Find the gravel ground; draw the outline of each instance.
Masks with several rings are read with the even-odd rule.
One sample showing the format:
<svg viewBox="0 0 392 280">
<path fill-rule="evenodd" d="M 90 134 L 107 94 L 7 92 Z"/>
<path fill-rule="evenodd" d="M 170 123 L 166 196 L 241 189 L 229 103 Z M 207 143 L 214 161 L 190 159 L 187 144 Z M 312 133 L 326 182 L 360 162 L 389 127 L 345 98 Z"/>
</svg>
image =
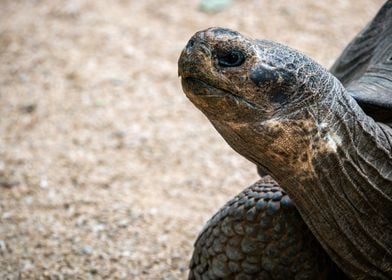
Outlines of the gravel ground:
<svg viewBox="0 0 392 280">
<path fill-rule="evenodd" d="M 255 168 L 231 150 L 213 129 L 204 116 L 193 107 L 181 91 L 176 65 L 179 54 L 189 37 L 198 30 L 211 26 L 230 27 L 250 36 L 275 40 L 301 50 L 328 67 L 347 43 L 375 13 L 384 1 L 372 0 L 291 1 L 275 0 L 254 0 L 234 1 L 223 13 L 207 14 L 197 10 L 198 1 L 124 0 L 111 1 L 75 0 L 1 0 L 0 8 L 0 279 L 185 279 L 194 240 L 205 221 L 228 199 L 257 179 Z"/>
</svg>

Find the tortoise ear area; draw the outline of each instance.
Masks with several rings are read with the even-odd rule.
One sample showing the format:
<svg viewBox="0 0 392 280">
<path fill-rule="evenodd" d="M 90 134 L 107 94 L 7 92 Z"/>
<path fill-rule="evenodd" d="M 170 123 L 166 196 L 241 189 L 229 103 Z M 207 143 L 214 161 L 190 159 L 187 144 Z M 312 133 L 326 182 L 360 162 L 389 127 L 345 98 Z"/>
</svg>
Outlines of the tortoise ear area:
<svg viewBox="0 0 392 280">
<path fill-rule="evenodd" d="M 295 83 L 296 79 L 294 74 L 285 70 L 281 68 L 275 68 L 271 66 L 267 65 L 258 65 L 251 69 L 249 77 L 257 86 L 264 89 L 264 92 L 268 93 L 268 96 L 271 102 L 275 104 L 283 105 L 287 103 L 289 99 L 290 92 L 292 92 L 292 88 Z"/>
<path fill-rule="evenodd" d="M 249 77 L 250 77 L 250 80 L 258 86 L 263 86 L 268 84 L 272 84 L 278 82 L 279 78 L 279 73 L 278 75 L 277 69 L 267 65 L 261 65 L 259 64 L 251 69 Z"/>
<path fill-rule="evenodd" d="M 271 86 L 278 85 L 286 87 L 295 83 L 295 75 L 281 68 L 276 68 L 272 66 L 260 64 L 250 70 L 250 74 L 249 76 L 252 81 L 259 87 L 264 86 Z"/>
</svg>

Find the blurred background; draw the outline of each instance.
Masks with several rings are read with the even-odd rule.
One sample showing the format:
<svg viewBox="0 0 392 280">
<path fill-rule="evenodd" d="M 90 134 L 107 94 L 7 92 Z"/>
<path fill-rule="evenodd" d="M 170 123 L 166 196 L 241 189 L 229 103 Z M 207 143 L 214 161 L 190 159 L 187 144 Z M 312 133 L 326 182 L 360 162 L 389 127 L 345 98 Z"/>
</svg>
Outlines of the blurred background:
<svg viewBox="0 0 392 280">
<path fill-rule="evenodd" d="M 200 10 L 200 1 L 126 0 L 107 1 L 79 0 L 1 0 L 0 5 L 0 279 L 184 279 L 195 238 L 205 222 L 225 202 L 257 179 L 255 167 L 233 152 L 214 130 L 207 120 L 186 98 L 182 92 L 177 74 L 177 59 L 186 42 L 196 31 L 212 26 L 229 27 L 249 36 L 274 40 L 299 49 L 328 68 L 347 43 L 371 19 L 382 4 L 383 0 L 336 0 L 324 1 L 246 0 L 229 2 L 217 12 L 206 4 Z"/>
</svg>

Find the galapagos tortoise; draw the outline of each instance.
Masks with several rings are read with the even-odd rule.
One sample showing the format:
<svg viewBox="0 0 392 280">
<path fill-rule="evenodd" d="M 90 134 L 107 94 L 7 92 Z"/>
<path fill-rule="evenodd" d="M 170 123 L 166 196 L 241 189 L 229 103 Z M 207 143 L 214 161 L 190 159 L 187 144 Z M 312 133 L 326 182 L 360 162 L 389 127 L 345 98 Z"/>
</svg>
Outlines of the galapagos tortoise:
<svg viewBox="0 0 392 280">
<path fill-rule="evenodd" d="M 189 279 L 338 279 L 346 277 L 353 279 L 392 279 L 392 7 L 392 1 L 388 0 L 375 17 L 350 43 L 329 71 L 305 55 L 284 45 L 265 40 L 254 40 L 229 29 L 213 28 L 198 32 L 191 38 L 181 54 L 178 65 L 184 92 L 193 104 L 206 115 L 216 129 L 233 149 L 256 165 L 261 175 L 269 174 L 276 182 L 258 182 L 227 203 L 207 224 L 196 241 L 190 268 Z"/>
</svg>

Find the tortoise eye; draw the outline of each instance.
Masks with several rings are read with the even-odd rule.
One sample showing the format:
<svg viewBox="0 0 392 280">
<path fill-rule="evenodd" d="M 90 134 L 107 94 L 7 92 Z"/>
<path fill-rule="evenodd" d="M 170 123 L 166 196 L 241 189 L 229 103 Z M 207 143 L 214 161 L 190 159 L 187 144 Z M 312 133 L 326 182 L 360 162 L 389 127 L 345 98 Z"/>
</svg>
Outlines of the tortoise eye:
<svg viewBox="0 0 392 280">
<path fill-rule="evenodd" d="M 221 67 L 233 67 L 240 66 L 245 60 L 245 56 L 241 51 L 235 50 L 229 50 L 227 51 L 220 51 L 217 53 L 218 65 Z"/>
</svg>

